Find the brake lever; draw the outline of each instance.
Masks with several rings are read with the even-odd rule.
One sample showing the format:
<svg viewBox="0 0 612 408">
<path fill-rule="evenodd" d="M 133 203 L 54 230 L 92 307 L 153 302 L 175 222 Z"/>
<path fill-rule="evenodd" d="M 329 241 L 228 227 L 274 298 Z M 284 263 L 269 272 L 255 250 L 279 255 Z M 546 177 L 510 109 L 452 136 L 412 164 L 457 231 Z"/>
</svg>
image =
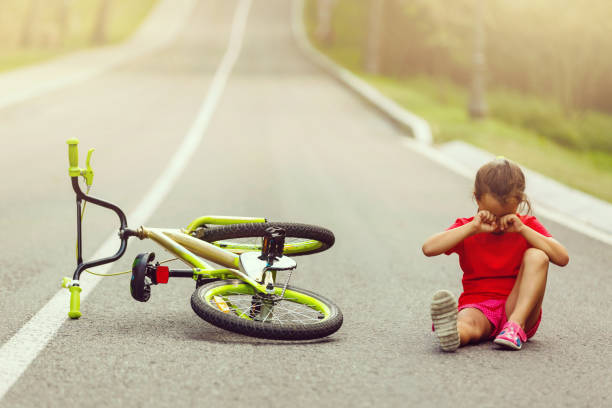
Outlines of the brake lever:
<svg viewBox="0 0 612 408">
<path fill-rule="evenodd" d="M 94 173 L 92 168 L 90 164 L 91 158 L 92 155 L 95 150 L 94 148 L 90 148 L 88 152 L 86 162 L 86 169 L 81 170 L 81 174 L 85 179 L 87 186 L 91 186 L 93 182 Z"/>
</svg>

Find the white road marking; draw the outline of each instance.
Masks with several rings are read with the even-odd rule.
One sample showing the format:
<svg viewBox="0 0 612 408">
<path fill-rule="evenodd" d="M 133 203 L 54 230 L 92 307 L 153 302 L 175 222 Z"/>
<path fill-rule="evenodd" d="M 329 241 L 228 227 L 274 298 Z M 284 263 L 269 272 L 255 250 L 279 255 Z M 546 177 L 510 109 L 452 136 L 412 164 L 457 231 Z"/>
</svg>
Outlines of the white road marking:
<svg viewBox="0 0 612 408">
<path fill-rule="evenodd" d="M 213 78 L 211 87 L 200 109 L 195 121 L 167 167 L 137 208 L 128 217 L 131 226 L 140 225 L 150 217 L 168 193 L 188 162 L 203 137 L 222 94 L 230 74 L 241 50 L 247 20 L 252 0 L 240 0 L 233 19 L 228 48 Z M 66 320 L 69 307 L 69 295 L 67 290 L 63 289 L 55 294 L 47 304 L 10 339 L 0 349 L 0 398 L 1 400 L 52 338 Z M 118 240 L 115 232 L 105 242 L 94 255 L 94 259 L 106 256 L 118 248 Z M 81 303 L 83 303 L 89 294 L 103 277 L 94 276 L 82 281 Z M 98 268 L 99 273 L 104 273 L 109 269 L 110 264 Z"/>
</svg>

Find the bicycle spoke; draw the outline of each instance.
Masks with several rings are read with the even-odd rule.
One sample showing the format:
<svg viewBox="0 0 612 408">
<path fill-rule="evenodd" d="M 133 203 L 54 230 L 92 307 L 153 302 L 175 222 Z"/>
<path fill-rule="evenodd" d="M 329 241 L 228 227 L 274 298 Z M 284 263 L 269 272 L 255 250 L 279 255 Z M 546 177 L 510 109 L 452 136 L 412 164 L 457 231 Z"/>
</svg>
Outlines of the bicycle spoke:
<svg viewBox="0 0 612 408">
<path fill-rule="evenodd" d="M 300 302 L 298 298 L 293 297 L 289 297 L 276 302 L 272 308 L 270 314 L 261 320 L 261 323 L 282 325 L 294 323 L 305 324 L 312 324 L 320 321 L 321 313 L 316 309 L 314 304 Z M 259 301 L 259 305 L 255 304 L 253 295 L 237 292 L 229 292 L 224 294 L 223 299 L 234 312 L 235 315 L 240 318 L 252 319 L 259 315 L 263 306 L 263 300 Z M 259 313 L 253 314 L 254 308 L 258 306 Z M 216 307 L 216 303 L 211 300 L 211 305 Z"/>
</svg>

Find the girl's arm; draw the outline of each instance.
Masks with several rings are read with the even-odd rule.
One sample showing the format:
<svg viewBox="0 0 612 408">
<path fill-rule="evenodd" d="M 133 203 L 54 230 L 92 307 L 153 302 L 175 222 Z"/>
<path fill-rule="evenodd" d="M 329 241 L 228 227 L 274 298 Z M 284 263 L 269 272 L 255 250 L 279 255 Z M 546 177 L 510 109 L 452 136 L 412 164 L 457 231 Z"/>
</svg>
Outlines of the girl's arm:
<svg viewBox="0 0 612 408">
<path fill-rule="evenodd" d="M 531 246 L 539 249 L 545 252 L 549 258 L 551 262 L 559 266 L 564 266 L 568 264 L 569 260 L 569 256 L 565 247 L 553 238 L 544 236 L 531 228 L 524 225 L 518 217 L 514 214 L 510 214 L 500 218 L 500 223 L 501 229 L 505 232 L 518 232 L 526 239 Z"/>
<path fill-rule="evenodd" d="M 440 255 L 453 248 L 469 236 L 482 232 L 490 232 L 496 229 L 495 218 L 489 211 L 480 211 L 471 222 L 459 227 L 444 231 L 434 235 L 426 240 L 422 247 L 423 253 L 428 257 Z"/>
</svg>

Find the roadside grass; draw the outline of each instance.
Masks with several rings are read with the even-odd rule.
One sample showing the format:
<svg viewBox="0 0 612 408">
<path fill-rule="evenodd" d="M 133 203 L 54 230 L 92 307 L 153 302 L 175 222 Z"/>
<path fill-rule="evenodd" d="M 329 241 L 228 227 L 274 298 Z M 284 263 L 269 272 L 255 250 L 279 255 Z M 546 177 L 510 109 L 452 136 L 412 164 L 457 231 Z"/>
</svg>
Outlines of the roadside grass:
<svg viewBox="0 0 612 408">
<path fill-rule="evenodd" d="M 40 49 L 28 49 L 26 50 L 0 50 L 0 72 L 12 70 L 24 66 L 41 62 L 58 56 L 70 51 L 64 51 Z"/>
<path fill-rule="evenodd" d="M 497 155 L 502 155 L 542 174 L 546 175 L 567 185 L 603 199 L 612 202 L 612 154 L 605 152 L 575 150 L 560 145 L 534 132 L 494 119 L 475 121 L 469 118 L 466 107 L 467 95 L 458 98 L 461 92 L 448 90 L 452 85 L 442 85 L 429 79 L 397 80 L 379 77 L 362 75 L 362 77 L 396 102 L 427 120 L 430 124 L 435 142 L 442 143 L 454 140 L 462 140 Z M 447 102 L 440 102 L 440 98 L 447 99 Z"/>
<path fill-rule="evenodd" d="M 2 72 L 37 63 L 77 50 L 96 46 L 91 43 L 97 14 L 100 4 L 100 0 L 80 0 L 67 3 L 66 32 L 62 35 L 59 20 L 59 4 L 66 0 L 48 0 L 39 3 L 31 32 L 31 45 L 25 47 L 20 44 L 24 25 L 27 18 L 29 1 L 17 0 L 4 0 L 0 5 L 0 70 Z M 112 1 L 109 8 L 106 45 L 118 43 L 128 38 L 144 19 L 158 0 L 132 0 L 128 1 Z"/>
<path fill-rule="evenodd" d="M 312 36 L 313 24 L 307 20 L 306 25 L 312 41 L 322 52 L 378 89 L 384 94 L 408 110 L 422 117 L 430 123 L 435 144 L 439 144 L 454 140 L 462 140 L 497 155 L 502 155 L 522 165 L 577 189 L 612 203 L 612 151 L 572 147 L 559 143 L 524 124 L 516 124 L 507 118 L 501 119 L 492 117 L 482 120 L 472 120 L 467 113 L 468 94 L 466 89 L 448 81 L 429 77 L 394 78 L 365 74 L 361 68 L 361 51 L 352 47 L 320 47 Z M 519 105 L 543 107 L 549 111 L 557 109 L 546 101 L 530 96 L 524 96 L 505 90 L 490 90 L 486 96 L 492 113 L 505 107 Z M 593 122 L 604 123 L 596 137 L 604 144 L 612 142 L 612 119 L 607 115 L 590 113 Z M 568 122 L 568 126 L 584 126 L 579 118 Z"/>
</svg>

